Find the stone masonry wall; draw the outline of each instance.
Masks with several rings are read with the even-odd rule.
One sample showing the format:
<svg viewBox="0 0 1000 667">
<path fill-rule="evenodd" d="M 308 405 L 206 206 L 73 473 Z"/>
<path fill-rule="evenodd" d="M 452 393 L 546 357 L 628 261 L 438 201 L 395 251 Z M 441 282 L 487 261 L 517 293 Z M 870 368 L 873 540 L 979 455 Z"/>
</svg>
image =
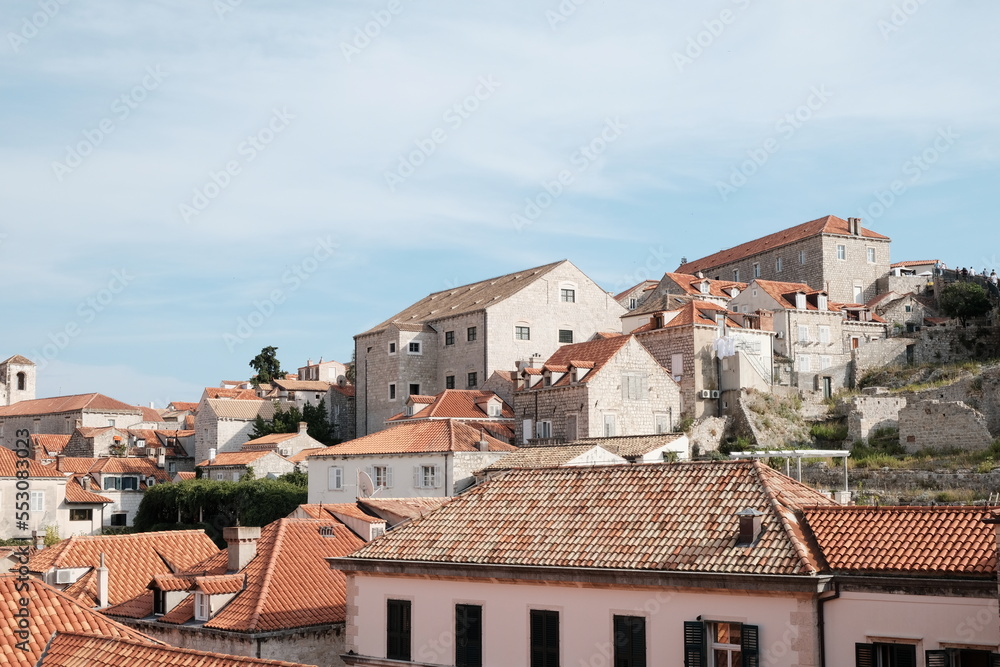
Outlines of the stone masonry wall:
<svg viewBox="0 0 1000 667">
<path fill-rule="evenodd" d="M 848 441 L 866 440 L 873 430 L 884 428 L 895 428 L 899 426 L 899 411 L 907 405 L 906 397 L 883 395 L 864 395 L 851 397 L 848 407 Z"/>
<path fill-rule="evenodd" d="M 946 449 L 952 448 L 963 449 L 985 449 L 991 444 L 992 438 L 987 427 L 985 417 L 974 409 L 960 402 L 944 402 L 936 400 L 927 400 L 905 406 L 899 413 L 900 442 L 909 453 L 923 448 Z"/>
<path fill-rule="evenodd" d="M 890 244 L 888 240 L 853 236 L 831 235 L 823 235 L 823 285 L 809 285 L 819 289 L 827 289 L 831 301 L 843 303 L 864 303 L 877 295 L 877 281 L 888 273 L 890 264 Z M 844 245 L 846 256 L 844 260 L 838 259 L 837 245 Z M 869 262 L 867 258 L 868 249 L 875 249 L 875 262 Z M 855 299 L 855 286 L 860 286 L 862 291 L 861 299 Z"/>
<path fill-rule="evenodd" d="M 659 329 L 649 332 L 638 334 L 635 337 L 649 352 L 661 366 L 676 375 L 676 369 L 672 369 L 672 359 L 674 354 L 682 354 L 682 369 L 680 382 L 681 410 L 686 417 L 701 418 L 704 408 L 696 397 L 696 391 L 699 381 L 696 376 L 694 335 L 690 327 Z"/>
</svg>

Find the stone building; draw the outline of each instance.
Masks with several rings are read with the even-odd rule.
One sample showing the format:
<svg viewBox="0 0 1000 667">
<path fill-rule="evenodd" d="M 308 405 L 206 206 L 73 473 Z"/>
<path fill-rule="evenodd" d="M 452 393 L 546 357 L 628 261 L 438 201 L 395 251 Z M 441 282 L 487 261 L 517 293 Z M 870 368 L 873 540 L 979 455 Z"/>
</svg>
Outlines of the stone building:
<svg viewBox="0 0 1000 667">
<path fill-rule="evenodd" d="M 98 458 L 58 456 L 54 467 L 64 474 L 71 476 L 70 486 L 77 484 L 85 491 L 100 494 L 108 502 L 102 507 L 98 525 L 118 528 L 131 526 L 146 490 L 151 486 L 169 481 L 171 476 L 164 468 L 163 459 L 131 456 L 126 457 L 108 456 Z"/>
<path fill-rule="evenodd" d="M 197 466 L 202 469 L 205 478 L 223 481 L 239 481 L 251 468 L 254 473 L 254 477 L 258 479 L 270 477 L 274 478 L 295 471 L 295 463 L 273 451 L 268 449 L 246 449 L 236 452 L 222 452 L 212 458 L 199 462 Z"/>
<path fill-rule="evenodd" d="M 303 381 L 323 381 L 332 384 L 336 384 L 346 382 L 347 366 L 341 362 L 333 361 L 325 361 L 321 358 L 315 365 L 310 358 L 307 362 L 306 366 L 298 368 L 297 379 Z"/>
<path fill-rule="evenodd" d="M 409 394 L 432 395 L 446 389 L 478 389 L 494 371 L 514 369 L 517 360 L 549 357 L 560 345 L 587 340 L 600 331 L 621 331 L 619 318 L 626 310 L 569 261 L 562 261 L 435 293 L 428 296 L 372 328 L 355 336 L 357 404 L 357 433 L 362 436 L 384 428 L 385 420 L 398 413 Z"/>
<path fill-rule="evenodd" d="M 36 365 L 28 359 L 20 355 L 14 355 L 0 363 L 0 406 L 8 406 L 20 401 L 33 400 L 36 395 Z"/>
<path fill-rule="evenodd" d="M 892 291 L 879 295 L 869 300 L 866 305 L 892 328 L 891 333 L 915 332 L 923 327 L 925 318 L 934 316 L 936 312 L 928 308 L 925 302 L 912 293 L 902 293 Z"/>
<path fill-rule="evenodd" d="M 82 427 L 110 427 L 125 428 L 144 422 L 143 410 L 97 393 L 38 399 L 24 400 L 8 406 L 0 406 L 0 437 L 4 446 L 11 448 L 16 438 L 15 432 L 23 429 L 31 433 L 54 434 L 58 435 L 73 434 L 76 429 Z"/>
<path fill-rule="evenodd" d="M 650 296 L 658 285 L 658 281 L 652 280 L 645 280 L 613 296 L 615 300 L 626 309 L 630 311 L 634 310 L 642 305 L 645 300 Z"/>
<path fill-rule="evenodd" d="M 210 450 L 214 449 L 217 453 L 239 451 L 244 443 L 251 439 L 255 419 L 259 416 L 266 420 L 272 419 L 274 414 L 274 402 L 254 399 L 210 398 L 203 398 L 195 419 L 195 448 L 194 457 L 198 462 L 209 458 Z"/>
<path fill-rule="evenodd" d="M 515 433 L 516 442 L 540 441 L 571 442 L 585 437 L 641 435 L 673 432 L 680 420 L 681 408 L 680 387 L 664 367 L 631 335 L 609 335 L 588 342 L 562 346 L 542 365 L 521 365 L 519 386 L 514 395 Z"/>
<path fill-rule="evenodd" d="M 713 279 L 748 282 L 757 279 L 808 284 L 813 290 L 824 290 L 833 301 L 845 303 L 863 303 L 877 295 L 877 282 L 890 272 L 890 238 L 862 227 L 860 218 L 841 219 L 835 216 L 826 216 L 736 246 L 684 264 L 677 269 L 678 273 L 694 274 L 700 272 Z"/>
<path fill-rule="evenodd" d="M 771 331 L 761 328 L 759 319 L 745 318 L 714 302 L 693 300 L 673 310 L 648 312 L 645 324 L 633 330 L 635 337 L 670 374 L 681 388 L 681 414 L 695 419 L 726 414 L 737 404 L 733 395 L 741 388 L 768 389 L 772 382 Z"/>
<path fill-rule="evenodd" d="M 332 385 L 326 395 L 326 404 L 328 408 L 332 433 L 333 437 L 341 441 L 350 440 L 356 438 L 356 395 L 355 386 L 345 382 Z"/>
<path fill-rule="evenodd" d="M 480 390 L 445 390 L 434 396 L 411 395 L 407 398 L 404 411 L 386 421 L 388 426 L 406 422 L 448 419 L 460 421 L 473 428 L 482 430 L 494 437 L 509 443 L 514 439 L 515 418 L 512 406 L 492 391 Z"/>
</svg>

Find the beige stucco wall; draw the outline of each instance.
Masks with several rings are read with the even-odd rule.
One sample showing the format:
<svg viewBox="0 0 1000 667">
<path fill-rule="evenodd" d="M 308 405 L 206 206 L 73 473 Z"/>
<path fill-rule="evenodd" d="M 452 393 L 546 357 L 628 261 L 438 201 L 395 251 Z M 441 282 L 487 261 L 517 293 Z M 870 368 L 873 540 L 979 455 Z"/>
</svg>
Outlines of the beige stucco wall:
<svg viewBox="0 0 1000 667">
<path fill-rule="evenodd" d="M 816 621 L 814 602 L 807 597 L 751 595 L 740 592 L 651 589 L 639 590 L 578 588 L 571 586 L 412 579 L 354 575 L 348 587 L 348 625 L 346 649 L 368 656 L 385 657 L 386 599 L 408 599 L 412 601 L 412 655 L 414 661 L 440 665 L 454 664 L 454 604 L 463 603 L 483 605 L 483 665 L 497 667 L 528 664 L 529 609 L 547 609 L 560 611 L 561 665 L 609 665 L 611 661 L 612 624 L 614 614 L 645 616 L 649 665 L 683 665 L 683 623 L 698 618 L 760 625 L 761 664 L 776 667 L 811 666 L 817 664 Z M 853 662 L 836 662 L 827 664 L 848 665 Z"/>
</svg>

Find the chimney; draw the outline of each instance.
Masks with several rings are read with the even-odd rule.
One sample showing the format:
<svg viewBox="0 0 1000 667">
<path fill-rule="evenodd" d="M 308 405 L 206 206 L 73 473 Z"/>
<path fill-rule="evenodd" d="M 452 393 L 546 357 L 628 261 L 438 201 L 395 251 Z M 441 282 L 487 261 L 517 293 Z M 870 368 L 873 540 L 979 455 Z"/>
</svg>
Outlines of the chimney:
<svg viewBox="0 0 1000 667">
<path fill-rule="evenodd" d="M 301 435 L 305 435 L 307 432 L 308 426 L 307 422 L 302 421 L 298 423 L 298 433 Z"/>
<path fill-rule="evenodd" d="M 696 277 L 700 279 L 704 279 L 705 277 L 704 273 L 702 271 L 698 271 L 695 275 L 696 275 Z"/>
<path fill-rule="evenodd" d="M 210 448 L 208 452 L 208 456 L 209 464 L 211 464 L 215 461 L 216 457 L 216 453 L 218 451 L 214 448 Z"/>
<path fill-rule="evenodd" d="M 479 451 L 484 452 L 489 452 L 489 444 L 486 438 L 483 430 L 481 428 L 480 433 L 480 439 L 478 443 L 477 442 Z"/>
<path fill-rule="evenodd" d="M 157 449 L 157 467 L 161 469 L 165 468 L 165 461 L 166 447 L 161 447 Z"/>
<path fill-rule="evenodd" d="M 762 527 L 762 513 L 752 508 L 746 508 L 735 514 L 739 517 L 739 532 L 737 546 L 749 547 L 753 545 L 760 536 Z"/>
<path fill-rule="evenodd" d="M 261 531 L 260 527 L 234 526 L 224 528 L 224 538 L 227 544 L 228 556 L 228 571 L 232 573 L 241 571 L 256 556 L 257 542 L 260 537 Z"/>
<path fill-rule="evenodd" d="M 90 479 L 88 475 L 85 475 L 80 478 L 81 487 L 85 490 L 89 491 L 90 485 Z"/>
<path fill-rule="evenodd" d="M 61 472 L 62 472 L 62 459 L 64 455 L 62 454 L 56 454 L 55 459 L 55 465 L 57 470 Z"/>
<path fill-rule="evenodd" d="M 45 548 L 44 539 L 44 534 L 41 534 L 37 531 L 32 531 L 32 539 L 36 550 L 42 550 Z"/>
<path fill-rule="evenodd" d="M 97 571 L 97 595 L 99 602 L 99 608 L 106 608 L 109 604 L 108 600 L 109 584 L 109 572 L 105 565 L 105 555 L 102 551 L 100 555 L 100 565 Z"/>
</svg>

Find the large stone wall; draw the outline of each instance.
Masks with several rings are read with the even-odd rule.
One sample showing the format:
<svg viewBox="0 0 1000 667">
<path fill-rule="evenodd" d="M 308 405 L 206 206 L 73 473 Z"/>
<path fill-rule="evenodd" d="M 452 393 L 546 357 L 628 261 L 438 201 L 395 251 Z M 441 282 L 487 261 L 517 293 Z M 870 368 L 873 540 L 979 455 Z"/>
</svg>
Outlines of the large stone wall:
<svg viewBox="0 0 1000 667">
<path fill-rule="evenodd" d="M 927 400 L 906 405 L 899 411 L 900 442 L 908 453 L 923 449 L 984 449 L 990 446 L 992 439 L 987 426 L 985 417 L 976 410 L 961 402 L 945 402 L 937 400 Z"/>
<path fill-rule="evenodd" d="M 955 322 L 943 326 L 927 327 L 916 333 L 873 341 L 853 351 L 855 383 L 871 370 L 889 366 L 903 365 L 909 363 L 953 363 L 972 359 L 1000 357 L 1000 326 L 974 326 L 962 327 Z"/>
<path fill-rule="evenodd" d="M 872 431 L 883 428 L 897 428 L 899 424 L 899 413 L 907 404 L 907 398 L 880 392 L 866 390 L 866 395 L 852 397 L 847 407 L 848 411 L 848 441 L 866 440 Z"/>
</svg>

